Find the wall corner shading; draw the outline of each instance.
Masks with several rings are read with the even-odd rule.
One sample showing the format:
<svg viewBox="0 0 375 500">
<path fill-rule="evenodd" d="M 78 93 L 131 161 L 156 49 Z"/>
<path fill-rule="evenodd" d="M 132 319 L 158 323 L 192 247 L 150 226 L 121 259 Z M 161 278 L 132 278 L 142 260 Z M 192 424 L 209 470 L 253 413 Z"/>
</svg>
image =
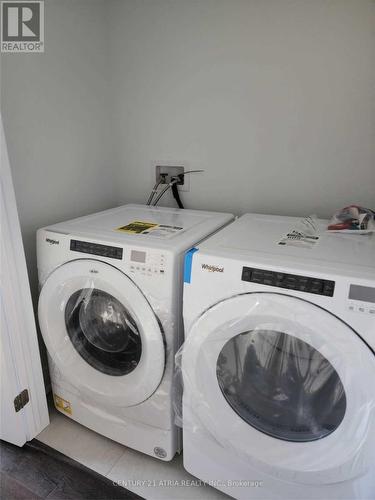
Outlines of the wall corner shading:
<svg viewBox="0 0 375 500">
<path fill-rule="evenodd" d="M 184 283 L 189 283 L 191 282 L 192 262 L 193 256 L 198 250 L 199 249 L 194 247 L 192 248 L 186 252 L 185 256 L 184 265 Z"/>
</svg>

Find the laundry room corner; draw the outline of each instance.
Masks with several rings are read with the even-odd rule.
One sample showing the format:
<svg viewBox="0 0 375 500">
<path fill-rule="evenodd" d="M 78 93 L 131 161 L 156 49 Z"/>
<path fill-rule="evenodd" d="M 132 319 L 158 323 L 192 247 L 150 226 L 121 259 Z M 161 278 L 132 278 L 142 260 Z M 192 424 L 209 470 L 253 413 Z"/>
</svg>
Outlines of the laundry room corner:
<svg viewBox="0 0 375 500">
<path fill-rule="evenodd" d="M 45 2 L 46 49 L 43 54 L 1 54 L 1 108 L 16 194 L 18 209 L 28 263 L 34 298 L 37 298 L 37 280 L 35 250 L 35 232 L 37 228 L 51 222 L 85 214 L 100 208 L 104 209 L 116 204 L 116 186 L 113 181 L 114 163 L 112 156 L 110 115 L 107 92 L 102 92 L 108 85 L 109 74 L 106 35 L 107 12 L 102 0 L 89 1 L 51 0 Z"/>
<path fill-rule="evenodd" d="M 107 94 L 101 91 L 107 87 L 109 75 L 106 35 L 107 10 L 101 1 L 88 1 L 50 0 L 45 5 L 46 48 L 43 54 L 1 54 L 1 108 L 12 171 L 34 305 L 36 307 L 38 295 L 35 237 L 35 230 L 50 222 L 85 214 L 100 208 L 107 208 L 116 204 L 116 187 L 113 181 L 114 163 L 112 156 L 110 115 Z M 44 359 L 44 373 L 49 373 Z"/>
</svg>

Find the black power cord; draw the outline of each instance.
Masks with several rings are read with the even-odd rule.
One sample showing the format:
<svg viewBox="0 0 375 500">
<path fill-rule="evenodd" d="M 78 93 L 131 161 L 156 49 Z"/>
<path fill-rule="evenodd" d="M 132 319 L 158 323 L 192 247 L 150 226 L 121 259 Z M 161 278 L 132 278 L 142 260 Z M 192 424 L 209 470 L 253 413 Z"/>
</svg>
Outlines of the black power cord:
<svg viewBox="0 0 375 500">
<path fill-rule="evenodd" d="M 184 206 L 181 200 L 179 193 L 178 187 L 178 183 L 177 182 L 173 184 L 172 184 L 171 188 L 173 196 L 179 208 L 184 209 Z M 178 181 L 184 180 L 183 179 L 183 174 L 177 176 Z"/>
</svg>

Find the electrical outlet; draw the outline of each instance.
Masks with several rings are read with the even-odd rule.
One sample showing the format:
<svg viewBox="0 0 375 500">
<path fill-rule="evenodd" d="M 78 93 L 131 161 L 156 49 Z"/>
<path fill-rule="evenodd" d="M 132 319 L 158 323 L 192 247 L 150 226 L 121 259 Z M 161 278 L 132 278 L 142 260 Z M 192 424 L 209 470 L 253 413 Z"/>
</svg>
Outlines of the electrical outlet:
<svg viewBox="0 0 375 500">
<path fill-rule="evenodd" d="M 185 170 L 183 166 L 169 166 L 157 165 L 155 168 L 156 177 L 155 178 L 158 183 L 161 179 L 161 184 L 166 184 L 170 183 L 172 178 L 184 173 Z M 177 183 L 179 186 L 183 186 L 185 184 L 185 180 L 183 176 L 182 180 Z"/>
</svg>

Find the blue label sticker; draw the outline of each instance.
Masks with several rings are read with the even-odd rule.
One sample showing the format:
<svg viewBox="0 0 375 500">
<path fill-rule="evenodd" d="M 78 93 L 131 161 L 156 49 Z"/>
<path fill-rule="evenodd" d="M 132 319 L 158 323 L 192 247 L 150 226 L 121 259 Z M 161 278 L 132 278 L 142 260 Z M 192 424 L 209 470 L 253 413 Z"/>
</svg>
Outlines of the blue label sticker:
<svg viewBox="0 0 375 500">
<path fill-rule="evenodd" d="M 187 251 L 185 255 L 184 270 L 184 283 L 189 283 L 191 282 L 192 262 L 193 256 L 198 250 L 199 249 L 194 247 Z"/>
</svg>

